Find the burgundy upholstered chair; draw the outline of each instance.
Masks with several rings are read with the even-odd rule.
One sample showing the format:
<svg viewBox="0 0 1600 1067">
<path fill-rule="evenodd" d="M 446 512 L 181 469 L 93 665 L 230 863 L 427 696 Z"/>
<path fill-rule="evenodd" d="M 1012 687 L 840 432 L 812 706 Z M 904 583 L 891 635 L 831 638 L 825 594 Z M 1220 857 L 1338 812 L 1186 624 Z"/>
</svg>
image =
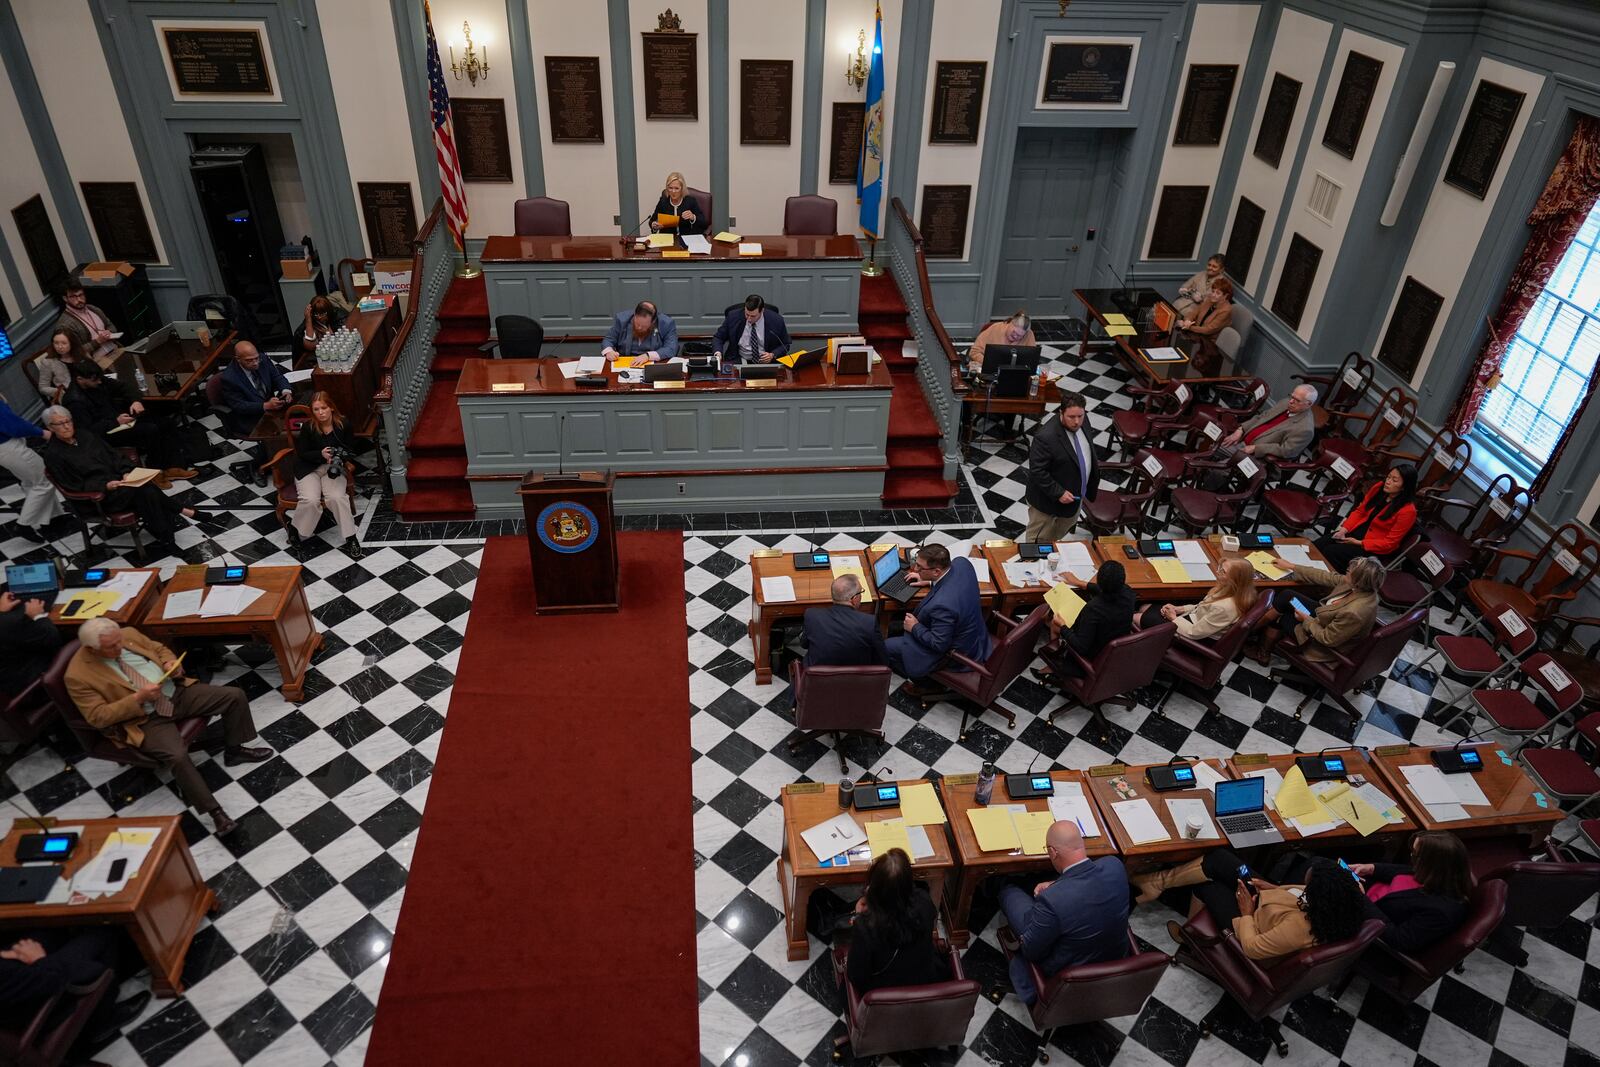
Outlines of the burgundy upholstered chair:
<svg viewBox="0 0 1600 1067">
<path fill-rule="evenodd" d="M 1268 457 L 1266 467 L 1280 482 L 1260 495 L 1261 506 L 1255 517 L 1255 528 L 1266 522 L 1289 536 L 1312 536 L 1318 531 L 1332 526 L 1339 517 L 1344 504 L 1350 500 L 1352 483 L 1357 470 L 1348 464 L 1336 463 L 1337 457 L 1325 451 L 1308 462 L 1286 462 Z M 1313 487 L 1286 484 L 1289 478 L 1299 472 L 1309 472 Z M 1317 488 L 1325 476 L 1328 483 Z"/>
<path fill-rule="evenodd" d="M 1218 704 L 1210 697 L 1219 684 L 1221 674 L 1236 658 L 1247 639 L 1271 605 L 1271 597 L 1263 593 L 1239 620 L 1225 631 L 1206 639 L 1192 639 L 1176 633 L 1158 668 L 1175 679 L 1175 688 L 1183 688 L 1188 695 L 1204 704 L 1208 712 L 1217 712 Z"/>
<path fill-rule="evenodd" d="M 1033 984 L 1039 995 L 1029 1010 L 1034 1027 L 1041 1033 L 1040 1063 L 1049 1062 L 1048 1049 L 1052 1032 L 1057 1028 L 1125 1016 L 1137 1016 L 1172 962 L 1172 957 L 1161 951 L 1141 951 L 1130 929 L 1128 935 L 1129 953 L 1120 960 L 1070 966 L 1047 977 L 1033 962 L 1028 964 Z M 999 943 L 1009 961 L 1021 951 L 1019 939 L 1011 927 L 1003 925 L 998 932 Z"/>
<path fill-rule="evenodd" d="M 1225 431 L 1230 433 L 1254 417 L 1266 406 L 1270 393 L 1269 383 L 1259 377 L 1246 380 L 1214 383 L 1209 388 L 1215 399 L 1209 402 L 1197 403 L 1193 410 L 1196 415 L 1203 415 L 1222 424 Z M 1239 307 L 1235 313 L 1235 323 L 1238 319 Z"/>
<path fill-rule="evenodd" d="M 1122 489 L 1113 490 L 1099 487 L 1094 498 L 1082 501 L 1080 512 L 1085 525 L 1097 536 L 1111 536 L 1125 530 L 1137 535 L 1154 531 L 1155 519 L 1147 513 L 1153 509 L 1153 503 L 1166 484 L 1161 478 L 1135 463 L 1102 462 L 1098 466 L 1102 475 L 1119 472 L 1129 473 L 1131 477 Z"/>
<path fill-rule="evenodd" d="M 1534 497 L 1507 473 L 1495 477 L 1476 500 L 1452 498 L 1430 491 L 1418 493 L 1419 528 L 1425 538 L 1448 563 L 1475 576 L 1486 570 L 1494 559 L 1495 550 L 1502 548 L 1520 528 L 1533 509 Z"/>
<path fill-rule="evenodd" d="M 837 951 L 832 956 L 836 979 L 845 996 L 847 1032 L 836 1044 L 840 1050 L 847 1043 L 853 1057 L 860 1058 L 882 1054 L 963 1044 L 982 987 L 978 981 L 966 978 L 958 951 L 942 945 L 947 954 L 951 976 L 947 981 L 913 986 L 881 987 L 859 995 L 848 981 L 845 953 Z"/>
<path fill-rule="evenodd" d="M 116 744 L 82 716 L 66 688 L 65 677 L 68 665 L 80 646 L 78 640 L 71 640 L 63 647 L 42 679 L 58 713 L 82 748 L 87 756 L 135 767 L 154 769 L 160 765 L 138 749 Z M 178 731 L 187 746 L 205 729 L 208 719 L 203 716 L 177 721 Z"/>
<path fill-rule="evenodd" d="M 1291 375 L 1294 380 L 1316 386 L 1319 392 L 1319 406 L 1329 413 L 1353 411 L 1365 398 L 1375 378 L 1376 365 L 1358 352 L 1351 351 L 1331 376 Z"/>
<path fill-rule="evenodd" d="M 1345 985 L 1356 973 L 1364 976 L 1375 986 L 1402 1002 L 1411 1002 L 1432 986 L 1445 974 L 1453 970 L 1485 941 L 1500 924 L 1506 911 L 1507 884 L 1497 878 L 1478 883 L 1468 901 L 1468 915 L 1460 927 L 1428 948 L 1414 955 L 1403 953 L 1379 941 L 1374 941 L 1361 956 L 1356 967 L 1344 981 Z"/>
<path fill-rule="evenodd" d="M 1092 719 L 1100 722 L 1102 736 L 1107 732 L 1101 710 L 1103 703 L 1114 703 L 1126 709 L 1133 707 L 1133 699 L 1127 695 L 1151 683 L 1176 634 L 1176 628 L 1171 622 L 1139 630 L 1107 643 L 1091 663 L 1062 643 L 1061 654 L 1075 660 L 1083 674 L 1071 678 L 1057 673 L 1051 676 L 1069 702 L 1049 715 L 1046 720 L 1053 724 L 1055 716 L 1077 703 L 1090 709 Z"/>
<path fill-rule="evenodd" d="M 1600 863 L 1578 861 L 1574 853 L 1547 839 L 1544 859 L 1516 859 L 1496 867 L 1484 877 L 1502 882 L 1506 888 L 1505 909 L 1495 941 L 1505 943 L 1515 957 L 1512 962 L 1520 968 L 1528 965 L 1528 953 L 1520 947 L 1520 936 L 1514 943 L 1508 935 L 1519 928 L 1545 929 L 1561 925 L 1600 890 Z"/>
<path fill-rule="evenodd" d="M 1033 660 L 1034 650 L 1052 609 L 1042 603 L 1020 622 L 997 612 L 991 612 L 991 630 L 994 638 L 990 655 L 985 663 L 980 664 L 957 652 L 952 652 L 946 665 L 930 674 L 930 679 L 967 703 L 978 706 L 979 713 L 992 708 L 1007 718 L 1009 726 L 1015 727 L 1015 713 L 1005 708 L 995 706 L 995 702 Z M 966 739 L 969 710 L 964 707 L 958 736 Z M 942 693 L 920 698 L 925 709 L 942 698 Z M 966 670 L 953 669 L 953 664 L 958 664 Z"/>
<path fill-rule="evenodd" d="M 57 722 L 52 699 L 44 687 L 42 678 L 36 678 L 16 694 L 0 692 L 0 744 L 27 745 Z"/>
<path fill-rule="evenodd" d="M 1117 410 L 1112 413 L 1111 430 L 1112 444 L 1120 444 L 1121 455 L 1128 457 L 1146 445 L 1155 433 L 1187 420 L 1189 408 L 1194 399 L 1193 387 L 1181 382 L 1170 382 L 1161 386 L 1149 388 L 1131 385 L 1125 388 L 1138 406 L 1128 410 Z"/>
<path fill-rule="evenodd" d="M 516 200 L 514 207 L 514 231 L 515 235 L 572 237 L 570 207 L 567 201 L 541 196 Z"/>
<path fill-rule="evenodd" d="M 817 733 L 832 734 L 842 773 L 848 773 L 848 765 L 842 749 L 841 733 L 869 733 L 883 740 L 882 729 L 893 673 L 888 666 L 815 666 L 808 668 L 796 660 L 790 670 L 795 699 L 795 726 L 803 735 L 789 743 L 792 752 Z"/>
<path fill-rule="evenodd" d="M 1338 982 L 1355 964 L 1360 956 L 1385 928 L 1382 919 L 1368 919 L 1352 939 L 1318 946 L 1289 955 L 1268 966 L 1247 956 L 1231 928 L 1221 928 L 1209 912 L 1202 909 L 1182 926 L 1180 946 L 1173 959 L 1215 980 L 1263 1030 L 1282 1057 L 1289 1053 L 1278 1023 L 1271 1015 L 1301 997 Z M 1210 1017 L 1200 1020 L 1202 1037 L 1209 1037 L 1212 1031 Z"/>
<path fill-rule="evenodd" d="M 686 187 L 685 191 L 686 195 L 694 197 L 700 206 L 702 213 L 701 220 L 704 224 L 704 233 L 709 236 L 720 231 L 716 221 L 716 216 L 713 198 L 711 192 Z"/>
<path fill-rule="evenodd" d="M 1188 457 L 1186 473 L 1197 480 L 1214 470 L 1228 479 L 1220 491 L 1197 486 L 1175 486 L 1170 491 L 1171 523 L 1193 537 L 1201 537 L 1212 530 L 1235 530 L 1244 527 L 1246 512 L 1256 501 L 1265 487 L 1266 471 L 1250 457 L 1241 455 L 1229 460 L 1211 461 L 1202 454 Z"/>
<path fill-rule="evenodd" d="M 1388 458 L 1404 443 L 1417 416 L 1417 399 L 1402 386 L 1395 386 L 1382 396 L 1374 410 L 1366 414 L 1330 412 L 1321 445 L 1322 450 L 1343 458 L 1357 469 L 1355 480 L 1360 485 L 1379 475 L 1388 463 Z"/>
<path fill-rule="evenodd" d="M 1400 563 L 1389 570 L 1379 590 L 1379 600 L 1383 606 L 1393 611 L 1405 612 L 1419 606 L 1431 606 L 1454 579 L 1455 569 L 1431 544 L 1420 538 L 1415 538 Z M 1426 641 L 1430 632 L 1428 619 L 1425 615 L 1422 640 Z"/>
<path fill-rule="evenodd" d="M 15 1029 L 12 1025 L 0 1026 L 0 1062 L 21 1067 L 55 1067 L 66 1062 L 68 1054 L 104 997 L 113 992 L 115 973 L 108 967 L 97 979 L 82 985 L 69 985 L 39 1006 L 24 1024 L 17 1018 Z"/>
<path fill-rule="evenodd" d="M 1327 649 L 1336 661 L 1331 664 L 1306 658 L 1304 647 L 1287 642 L 1278 646 L 1278 650 L 1290 664 L 1294 673 L 1310 680 L 1322 693 L 1315 690 L 1304 698 L 1296 708 L 1295 717 L 1299 719 L 1306 704 L 1321 697 L 1331 700 L 1356 719 L 1362 717 L 1345 696 L 1389 671 L 1409 640 L 1419 631 L 1427 612 L 1426 606 L 1416 608 L 1391 622 L 1374 628 L 1368 635 L 1347 653 Z"/>
<path fill-rule="evenodd" d="M 785 205 L 783 232 L 784 236 L 832 236 L 838 232 L 837 225 L 838 203 L 832 199 L 816 195 L 788 196 Z"/>
<path fill-rule="evenodd" d="M 107 509 L 105 503 L 106 491 L 75 492 L 65 489 L 47 469 L 46 477 L 66 503 L 84 538 L 84 548 L 87 553 L 95 535 L 97 523 L 100 540 L 107 542 L 113 537 L 126 533 L 132 537 L 136 557 L 141 560 L 147 558 L 141 536 L 141 524 L 136 512 Z"/>
</svg>

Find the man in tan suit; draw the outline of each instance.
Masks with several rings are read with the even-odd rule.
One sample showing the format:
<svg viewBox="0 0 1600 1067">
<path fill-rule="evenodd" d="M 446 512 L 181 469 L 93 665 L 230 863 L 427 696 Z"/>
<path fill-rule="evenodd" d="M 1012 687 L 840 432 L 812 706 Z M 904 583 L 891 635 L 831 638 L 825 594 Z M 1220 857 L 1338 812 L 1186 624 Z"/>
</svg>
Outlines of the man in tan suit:
<svg viewBox="0 0 1600 1067">
<path fill-rule="evenodd" d="M 1258 458 L 1265 457 L 1293 460 L 1307 448 L 1314 438 L 1315 426 L 1312 410 L 1318 397 L 1316 387 L 1303 383 L 1293 390 L 1288 399 L 1276 403 L 1257 415 L 1220 441 L 1218 451 L 1228 455 L 1243 454 Z"/>
<path fill-rule="evenodd" d="M 243 689 L 214 686 L 186 677 L 175 655 L 162 644 L 102 617 L 85 622 L 79 629 L 80 647 L 69 663 L 64 682 L 81 715 L 116 744 L 136 748 L 170 770 L 188 804 L 211 817 L 218 836 L 232 832 L 237 824 L 224 812 L 188 755 L 175 720 L 221 714 L 224 725 L 226 765 L 263 761 L 274 755 L 271 748 L 245 746 L 257 736 Z"/>
</svg>

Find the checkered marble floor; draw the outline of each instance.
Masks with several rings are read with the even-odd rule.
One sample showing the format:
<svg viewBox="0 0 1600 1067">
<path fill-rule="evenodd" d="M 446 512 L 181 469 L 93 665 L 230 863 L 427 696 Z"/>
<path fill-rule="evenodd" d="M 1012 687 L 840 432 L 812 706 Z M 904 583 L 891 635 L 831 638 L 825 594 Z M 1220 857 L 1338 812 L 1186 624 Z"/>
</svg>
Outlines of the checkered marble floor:
<svg viewBox="0 0 1600 1067">
<path fill-rule="evenodd" d="M 361 1064 L 449 701 L 484 535 L 520 530 L 461 523 L 410 533 L 379 519 L 387 502 L 372 496 L 360 508 L 368 556 L 351 562 L 328 531 L 307 565 L 307 591 L 327 640 L 298 707 L 278 696 L 276 668 L 264 649 L 233 650 L 209 680 L 245 686 L 261 736 L 279 752 L 269 763 L 230 770 L 208 753 L 196 759 L 241 830 L 223 843 L 192 813 L 183 823 L 198 863 L 222 901 L 221 915 L 201 928 L 187 962 L 185 998 L 155 1002 L 96 1058 L 112 1065 Z M 819 742 L 791 751 L 787 688 L 755 685 L 745 624 L 751 606 L 747 554 L 757 547 L 803 548 L 807 518 L 729 515 L 705 533 L 678 517 L 629 516 L 629 528 L 683 528 L 689 638 L 701 1062 L 746 1067 L 829 1062 L 842 1004 L 818 941 L 808 962 L 787 962 L 773 862 L 782 838 L 777 790 L 788 781 L 836 779 L 837 759 Z M 1115 758 L 1143 762 L 1167 757 L 1440 739 L 1432 677 L 1423 671 L 1357 699 L 1360 723 L 1326 707 L 1292 718 L 1302 692 L 1246 662 L 1227 675 L 1216 714 L 1175 695 L 1160 717 L 1144 706 L 1110 714 L 1111 734 L 1101 740 L 1079 709 L 1045 726 L 1051 695 L 1024 675 L 1004 697 L 1019 716 L 1014 731 L 991 714 L 957 742 L 958 708 L 944 702 L 927 710 L 896 696 L 886 716 L 887 749 L 846 740 L 853 774 L 886 767 L 899 778 L 970 771 L 989 758 L 1008 768 L 1042 757 L 1075 768 Z M 1573 1064 L 1593 1062 L 1600 1045 L 1600 946 L 1585 909 L 1559 929 L 1525 938 L 1530 964 L 1514 968 L 1500 950 L 1479 952 L 1414 1005 L 1399 1005 L 1355 982 L 1340 1002 L 1305 997 L 1284 1018 L 1294 1064 Z M 1059 1033 L 1053 1062 L 1204 1065 L 1276 1059 L 1229 1011 L 1215 985 L 1174 968 L 1141 1014 Z M 21 753 L 0 781 L 0 796 L 29 812 L 78 818 L 184 812 L 170 782 L 92 760 L 77 764 L 45 743 Z M 831 524 L 830 547 L 1017 534 L 1024 521 L 1017 445 L 979 444 L 963 472 L 969 494 L 954 517 L 858 512 Z M 220 558 L 266 564 L 290 562 L 266 492 L 233 480 L 224 454 L 184 491 L 225 513 L 222 531 L 183 530 L 163 568 Z M 1008 996 L 998 1006 L 982 998 L 963 1048 L 881 1061 L 885 1063 L 1028 1064 L 1037 1045 L 1018 1000 Z M 1104 443 L 1104 408 L 1119 403 L 1120 370 L 1091 358 L 1056 365 L 1101 408 L 1090 420 Z M 1005 981 L 991 904 L 978 903 L 965 968 L 989 987 Z M 44 551 L 15 536 L 17 487 L 0 486 L 0 552 L 7 560 L 44 558 Z M 1135 912 L 1135 932 L 1150 945 L 1170 949 L 1162 924 L 1173 914 L 1156 905 Z M 1041 340 L 1061 355 L 1072 325 L 1039 323 Z M 1196 1021 L 1218 1008 L 1218 1035 L 1202 1042 Z M 76 534 L 56 547 L 80 548 Z"/>
</svg>

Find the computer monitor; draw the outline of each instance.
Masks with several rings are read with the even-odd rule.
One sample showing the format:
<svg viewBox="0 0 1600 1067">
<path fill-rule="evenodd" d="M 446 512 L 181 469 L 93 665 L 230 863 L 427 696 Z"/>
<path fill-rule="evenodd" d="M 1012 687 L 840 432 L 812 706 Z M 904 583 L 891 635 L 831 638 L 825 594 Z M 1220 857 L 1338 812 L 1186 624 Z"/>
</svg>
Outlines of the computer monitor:
<svg viewBox="0 0 1600 1067">
<path fill-rule="evenodd" d="M 1215 789 L 1215 814 L 1220 817 L 1261 810 L 1264 806 L 1265 779 L 1261 777 L 1248 777 L 1242 779 L 1217 782 Z"/>
<path fill-rule="evenodd" d="M 985 347 L 981 371 L 984 376 L 995 376 L 1001 367 L 1019 367 L 1027 369 L 1030 374 L 1037 373 L 1041 358 L 1041 350 L 1039 346 L 1023 346 L 991 344 Z"/>
<path fill-rule="evenodd" d="M 887 551 L 875 561 L 873 567 L 874 584 L 880 586 L 892 579 L 901 568 L 901 556 L 898 550 Z"/>
</svg>

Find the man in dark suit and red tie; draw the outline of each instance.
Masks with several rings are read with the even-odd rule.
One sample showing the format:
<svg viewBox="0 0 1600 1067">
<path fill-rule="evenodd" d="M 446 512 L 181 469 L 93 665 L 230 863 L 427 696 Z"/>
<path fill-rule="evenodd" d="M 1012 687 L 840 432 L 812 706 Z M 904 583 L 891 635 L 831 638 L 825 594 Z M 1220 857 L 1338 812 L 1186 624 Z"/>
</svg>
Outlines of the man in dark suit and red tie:
<svg viewBox="0 0 1600 1067">
<path fill-rule="evenodd" d="M 943 545 L 924 545 L 919 549 L 909 580 L 911 584 L 930 586 L 926 597 L 904 616 L 904 635 L 890 638 L 886 643 L 890 666 L 899 674 L 910 679 L 912 692 L 923 692 L 919 681 L 941 666 L 950 652 L 958 652 L 979 663 L 986 661 L 993 646 L 985 623 L 976 573 L 966 557 L 952 557 Z"/>
<path fill-rule="evenodd" d="M 729 362 L 769 363 L 789 352 L 791 339 L 782 316 L 774 309 L 766 306 L 763 298 L 756 293 L 746 298 L 742 308 L 736 307 L 729 311 L 714 337 L 713 348 L 715 354 Z"/>
</svg>

